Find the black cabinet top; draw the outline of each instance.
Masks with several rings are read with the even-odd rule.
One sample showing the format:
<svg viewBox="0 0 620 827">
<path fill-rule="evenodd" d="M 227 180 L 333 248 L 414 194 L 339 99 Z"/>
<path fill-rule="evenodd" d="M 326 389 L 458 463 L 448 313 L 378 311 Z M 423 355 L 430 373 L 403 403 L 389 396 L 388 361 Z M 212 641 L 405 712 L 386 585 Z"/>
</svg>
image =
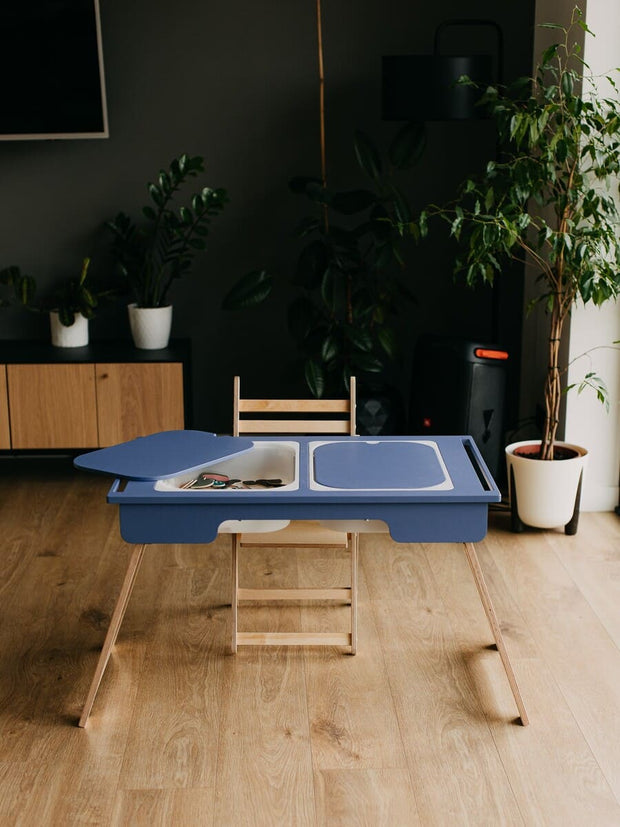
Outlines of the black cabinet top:
<svg viewBox="0 0 620 827">
<path fill-rule="evenodd" d="M 40 340 L 0 340 L 0 364 L 86 363 L 107 362 L 123 363 L 134 362 L 140 363 L 157 362 L 187 362 L 190 358 L 191 344 L 189 339 L 179 339 L 171 340 L 167 348 L 156 350 L 144 350 L 136 348 L 130 340 L 103 339 L 92 341 L 86 347 L 66 348 L 52 346 L 49 342 Z"/>
</svg>

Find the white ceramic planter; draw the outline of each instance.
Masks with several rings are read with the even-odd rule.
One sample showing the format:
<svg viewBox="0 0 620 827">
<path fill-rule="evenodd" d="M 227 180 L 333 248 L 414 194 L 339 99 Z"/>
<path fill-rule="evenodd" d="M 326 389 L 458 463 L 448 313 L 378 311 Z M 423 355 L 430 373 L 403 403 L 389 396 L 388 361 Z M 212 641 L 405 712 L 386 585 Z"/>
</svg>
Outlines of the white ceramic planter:
<svg viewBox="0 0 620 827">
<path fill-rule="evenodd" d="M 506 454 L 509 495 L 512 505 L 516 501 L 519 520 L 529 526 L 544 528 L 551 528 L 569 525 L 574 516 L 576 506 L 579 507 L 578 496 L 582 476 L 587 457 L 587 450 L 577 445 L 558 442 L 557 446 L 567 448 L 577 452 L 577 456 L 567 459 L 548 461 L 519 456 L 513 452 L 520 446 L 539 445 L 539 441 L 524 441 L 508 445 L 505 450 Z M 567 528 L 567 533 L 575 532 Z"/>
<path fill-rule="evenodd" d="M 143 308 L 131 303 L 128 308 L 130 327 L 135 347 L 142 349 L 162 349 L 168 346 L 170 335 L 172 319 L 172 305 L 156 308 Z"/>
<path fill-rule="evenodd" d="M 53 346 L 60 347 L 82 347 L 88 345 L 89 339 L 89 331 L 88 320 L 80 313 L 76 313 L 74 317 L 74 323 L 68 327 L 61 324 L 58 311 L 50 311 L 51 342 Z"/>
</svg>

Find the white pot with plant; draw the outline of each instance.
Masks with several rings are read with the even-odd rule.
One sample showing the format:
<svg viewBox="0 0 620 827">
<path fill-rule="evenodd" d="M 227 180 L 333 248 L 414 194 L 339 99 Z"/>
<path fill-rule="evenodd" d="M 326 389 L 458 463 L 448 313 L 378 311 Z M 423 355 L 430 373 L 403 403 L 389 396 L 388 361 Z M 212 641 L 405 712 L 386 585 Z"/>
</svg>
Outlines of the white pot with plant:
<svg viewBox="0 0 620 827">
<path fill-rule="evenodd" d="M 101 299 L 113 294 L 114 290 L 101 290 L 87 278 L 91 260 L 87 256 L 83 261 L 79 276 L 72 276 L 59 283 L 49 297 L 40 302 L 40 310 L 50 313 L 51 344 L 57 347 L 83 347 L 89 344 L 89 320 L 93 318 L 99 309 Z"/>
<path fill-rule="evenodd" d="M 227 200 L 225 189 L 205 187 L 193 195 L 187 205 L 178 207 L 174 203 L 175 194 L 186 182 L 204 171 L 203 157 L 183 154 L 171 162 L 168 170 L 161 170 L 156 183 L 148 183 L 148 190 L 152 203 L 142 208 L 143 223 L 137 224 L 126 214 L 122 212 L 106 224 L 113 234 L 112 251 L 133 302 L 129 306 L 130 327 L 136 347 L 143 349 L 159 349 L 167 346 L 172 322 L 172 306 L 169 301 L 169 293 L 173 282 L 189 272 L 195 255 L 206 248 L 206 238 L 212 218 L 221 212 Z"/>
<path fill-rule="evenodd" d="M 566 321 L 577 300 L 600 305 L 620 293 L 619 209 L 613 193 L 620 170 L 620 102 L 613 79 L 609 78 L 609 95 L 605 98 L 589 93 L 589 73 L 575 44 L 577 27 L 590 34 L 579 8 L 575 8 L 569 25 L 544 24 L 562 37 L 543 52 L 534 78 L 523 78 L 505 89 L 488 87 L 481 100 L 497 123 L 500 150 L 497 160 L 491 161 L 483 174 L 465 179 L 457 199 L 449 206 L 430 206 L 408 229 L 415 234 L 426 234 L 428 216 L 438 215 L 449 223 L 451 233 L 463 246 L 456 268 L 471 286 L 481 282 L 490 284 L 508 261 L 535 263 L 543 290 L 537 300 L 543 302 L 549 319 L 547 368 L 544 389 L 545 416 L 541 439 L 531 448 L 519 442 L 506 447 L 513 530 L 521 530 L 524 524 L 546 528 L 564 525 L 566 533 L 576 533 L 579 508 L 579 493 L 587 450 L 556 441 L 566 364 L 562 364 L 560 345 Z M 606 402 L 606 386 L 593 370 L 579 384 L 579 391 L 591 386 L 601 401 Z"/>
</svg>

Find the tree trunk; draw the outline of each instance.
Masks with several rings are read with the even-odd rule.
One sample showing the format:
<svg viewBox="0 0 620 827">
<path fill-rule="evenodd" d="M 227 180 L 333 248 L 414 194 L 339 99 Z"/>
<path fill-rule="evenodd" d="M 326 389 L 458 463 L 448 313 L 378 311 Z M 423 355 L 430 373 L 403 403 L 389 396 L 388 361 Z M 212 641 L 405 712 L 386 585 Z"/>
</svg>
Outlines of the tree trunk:
<svg viewBox="0 0 620 827">
<path fill-rule="evenodd" d="M 560 296 L 556 296 L 552 310 L 548 346 L 548 367 L 546 376 L 544 393 L 545 397 L 545 420 L 541 448 L 541 460 L 553 460 L 554 456 L 553 448 L 556 437 L 559 420 L 561 397 L 561 375 L 559 363 L 559 355 L 562 332 L 565 316 L 562 309 Z"/>
</svg>

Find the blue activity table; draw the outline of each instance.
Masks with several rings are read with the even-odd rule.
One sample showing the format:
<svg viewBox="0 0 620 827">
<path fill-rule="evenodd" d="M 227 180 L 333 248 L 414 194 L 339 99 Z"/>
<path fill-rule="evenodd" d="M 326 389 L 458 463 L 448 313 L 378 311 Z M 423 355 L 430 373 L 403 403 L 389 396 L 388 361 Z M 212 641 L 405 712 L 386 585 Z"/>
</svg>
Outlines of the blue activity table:
<svg viewBox="0 0 620 827">
<path fill-rule="evenodd" d="M 85 726 L 123 618 L 146 545 L 154 543 L 210 543 L 221 530 L 242 532 L 245 521 L 319 520 L 345 522 L 351 532 L 363 532 L 366 525 L 375 530 L 376 520 L 386 525 L 394 542 L 461 542 L 463 546 L 524 726 L 528 719 L 474 546 L 487 532 L 488 505 L 502 498 L 471 436 L 416 437 L 404 436 L 379 437 L 220 437 L 200 431 L 174 431 L 155 434 L 77 457 L 74 464 L 81 469 L 115 475 L 107 502 L 118 505 L 121 536 L 135 546 L 79 725 Z M 266 467 L 283 482 L 282 487 L 259 489 L 186 489 L 181 486 L 201 471 L 226 473 L 229 468 L 238 469 L 245 461 L 250 469 Z"/>
</svg>

